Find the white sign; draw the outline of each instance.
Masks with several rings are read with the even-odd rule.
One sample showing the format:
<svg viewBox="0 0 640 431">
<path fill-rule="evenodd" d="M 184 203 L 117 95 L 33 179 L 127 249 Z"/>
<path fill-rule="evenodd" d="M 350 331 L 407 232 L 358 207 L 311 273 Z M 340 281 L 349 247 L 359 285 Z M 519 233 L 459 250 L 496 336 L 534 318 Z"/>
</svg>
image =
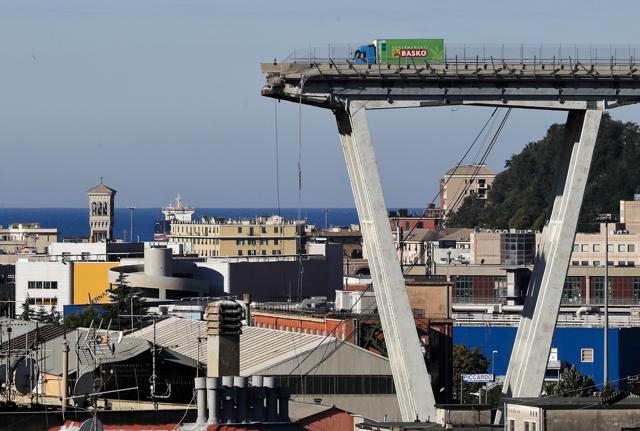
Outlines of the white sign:
<svg viewBox="0 0 640 431">
<path fill-rule="evenodd" d="M 494 380 L 494 375 L 492 374 L 463 374 L 462 377 L 464 382 L 467 383 L 486 383 L 493 382 Z"/>
</svg>

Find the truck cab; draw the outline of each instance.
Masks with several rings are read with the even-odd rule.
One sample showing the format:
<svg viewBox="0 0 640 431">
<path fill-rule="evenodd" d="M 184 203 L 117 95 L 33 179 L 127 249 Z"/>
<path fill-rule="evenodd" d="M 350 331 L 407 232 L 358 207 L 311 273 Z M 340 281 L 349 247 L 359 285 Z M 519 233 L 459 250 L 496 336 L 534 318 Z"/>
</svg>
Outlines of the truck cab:
<svg viewBox="0 0 640 431">
<path fill-rule="evenodd" d="M 353 59 L 354 64 L 376 64 L 376 49 L 375 44 L 369 44 L 367 45 L 362 45 L 356 50 L 354 54 Z"/>
</svg>

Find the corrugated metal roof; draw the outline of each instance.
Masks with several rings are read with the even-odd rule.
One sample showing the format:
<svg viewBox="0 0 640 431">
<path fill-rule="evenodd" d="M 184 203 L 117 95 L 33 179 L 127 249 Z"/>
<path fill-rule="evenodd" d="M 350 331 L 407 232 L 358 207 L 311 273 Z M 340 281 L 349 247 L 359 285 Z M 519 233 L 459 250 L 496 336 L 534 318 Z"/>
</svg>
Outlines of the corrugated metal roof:
<svg viewBox="0 0 640 431">
<path fill-rule="evenodd" d="M 29 331 L 18 336 L 14 336 L 13 330 L 10 345 L 7 339 L 3 339 L 2 345 L 0 345 L 0 349 L 4 351 L 8 349 L 15 351 L 30 349 L 35 345 L 35 340 L 37 336 L 39 342 L 46 342 L 64 334 L 64 327 L 57 325 L 41 324 L 36 327 L 38 328 Z"/>
<path fill-rule="evenodd" d="M 306 353 L 319 346 L 336 342 L 335 338 L 255 327 L 244 327 L 240 340 L 240 371 L 242 375 L 253 375 L 264 369 Z M 198 357 L 198 337 L 206 337 L 206 322 L 174 317 L 170 317 L 156 323 L 156 344 L 196 361 Z M 152 341 L 153 337 L 153 327 L 149 326 L 130 334 L 125 337 L 134 337 Z M 201 343 L 199 357 L 202 364 L 206 364 L 206 343 L 204 339 Z"/>
</svg>

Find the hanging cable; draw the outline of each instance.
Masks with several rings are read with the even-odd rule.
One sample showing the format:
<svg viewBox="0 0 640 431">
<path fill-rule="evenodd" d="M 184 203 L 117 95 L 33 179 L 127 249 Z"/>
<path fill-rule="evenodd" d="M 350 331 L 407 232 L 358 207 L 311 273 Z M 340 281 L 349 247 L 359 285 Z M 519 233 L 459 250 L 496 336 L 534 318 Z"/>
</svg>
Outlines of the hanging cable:
<svg viewBox="0 0 640 431">
<path fill-rule="evenodd" d="M 279 100 L 274 99 L 274 110 L 275 132 L 275 150 L 276 172 L 276 199 L 278 215 L 281 215 L 280 192 L 280 184 L 279 161 L 279 148 L 278 125 L 278 118 L 277 105 L 279 102 Z"/>
<path fill-rule="evenodd" d="M 462 192 L 451 207 L 451 208 L 455 208 L 460 202 L 469 188 L 473 180 L 476 178 L 481 166 L 485 163 L 487 158 L 498 139 L 510 115 L 512 108 L 509 108 L 502 119 L 488 146 L 485 150 L 480 161 L 476 167 L 471 177 L 471 179 L 465 186 Z M 413 260 L 408 269 L 403 270 L 403 275 L 405 275 L 414 268 L 419 261 L 424 255 L 427 247 L 422 247 L 420 254 Z M 445 228 L 444 223 L 436 228 L 436 233 L 440 232 Z M 450 209 L 447 215 L 452 212 Z"/>
<path fill-rule="evenodd" d="M 429 205 L 433 204 L 440 195 L 443 188 L 447 185 L 451 178 L 457 171 L 480 138 L 489 124 L 495 116 L 499 108 L 497 106 L 493 111 L 490 116 L 486 121 L 470 145 L 455 166 L 451 174 L 447 177 L 445 181 L 441 186 L 429 204 Z M 425 212 L 419 217 L 417 221 L 406 235 L 407 236 L 411 235 L 416 228 L 417 224 L 425 218 Z M 397 250 L 404 246 L 404 240 L 400 241 L 400 238 Z"/>
</svg>

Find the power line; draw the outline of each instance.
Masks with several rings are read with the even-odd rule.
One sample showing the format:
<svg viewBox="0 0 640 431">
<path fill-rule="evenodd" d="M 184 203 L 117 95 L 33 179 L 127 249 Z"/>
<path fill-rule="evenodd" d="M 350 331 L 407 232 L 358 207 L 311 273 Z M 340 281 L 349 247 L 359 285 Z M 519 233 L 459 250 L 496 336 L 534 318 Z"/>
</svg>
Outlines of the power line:
<svg viewBox="0 0 640 431">
<path fill-rule="evenodd" d="M 278 125 L 278 113 L 277 108 L 278 100 L 274 99 L 274 109 L 275 131 L 275 150 L 276 172 L 276 199 L 277 203 L 278 215 L 281 215 L 280 192 L 280 183 L 279 160 L 279 148 Z"/>
</svg>

